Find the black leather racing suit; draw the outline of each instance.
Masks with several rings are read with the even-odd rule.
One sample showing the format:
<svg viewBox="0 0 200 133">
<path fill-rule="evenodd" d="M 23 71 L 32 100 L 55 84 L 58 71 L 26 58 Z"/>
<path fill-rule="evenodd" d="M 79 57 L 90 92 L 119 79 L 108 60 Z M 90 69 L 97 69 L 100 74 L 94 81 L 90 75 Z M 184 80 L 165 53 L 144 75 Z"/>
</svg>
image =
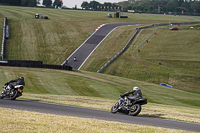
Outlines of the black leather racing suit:
<svg viewBox="0 0 200 133">
<path fill-rule="evenodd" d="M 120 96 L 123 96 L 121 97 L 128 96 L 130 95 L 128 94 L 132 94 L 132 96 L 130 97 L 135 98 L 142 98 L 142 93 L 140 89 L 138 90 L 134 90 L 127 92 Z"/>
<path fill-rule="evenodd" d="M 130 105 L 131 105 L 131 102 L 130 101 L 142 98 L 142 93 L 140 89 L 138 90 L 134 90 L 127 92 L 120 96 L 122 97 L 127 96 L 128 99 L 127 104 Z M 132 94 L 132 96 L 129 96 L 129 94 Z"/>
<path fill-rule="evenodd" d="M 6 83 L 5 85 L 9 85 L 11 83 L 16 82 L 16 84 L 11 84 L 12 86 L 19 85 L 24 85 L 25 87 L 25 84 L 24 79 L 18 78 L 19 79 L 12 80 Z"/>
</svg>

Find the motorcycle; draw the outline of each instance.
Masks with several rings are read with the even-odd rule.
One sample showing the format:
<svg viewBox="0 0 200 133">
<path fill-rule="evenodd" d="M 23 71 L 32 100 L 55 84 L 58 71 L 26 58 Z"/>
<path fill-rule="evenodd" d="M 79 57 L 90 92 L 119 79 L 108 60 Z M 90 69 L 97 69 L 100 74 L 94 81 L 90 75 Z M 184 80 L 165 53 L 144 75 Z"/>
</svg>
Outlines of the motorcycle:
<svg viewBox="0 0 200 133">
<path fill-rule="evenodd" d="M 23 91 L 24 87 L 23 85 L 15 85 L 12 89 L 10 85 L 6 85 L 2 88 L 4 88 L 5 94 L 6 95 L 1 94 L 0 97 L 0 99 L 3 99 L 5 97 L 11 99 L 9 100 L 14 100 L 18 97 L 22 96 Z"/>
<path fill-rule="evenodd" d="M 141 105 L 147 104 L 147 99 L 141 98 L 134 98 L 136 97 L 126 95 L 124 96 L 119 95 L 119 100 L 113 107 L 112 105 L 111 112 L 112 113 L 123 112 L 127 114 L 132 116 L 136 116 L 140 113 L 142 108 L 141 109 Z"/>
</svg>

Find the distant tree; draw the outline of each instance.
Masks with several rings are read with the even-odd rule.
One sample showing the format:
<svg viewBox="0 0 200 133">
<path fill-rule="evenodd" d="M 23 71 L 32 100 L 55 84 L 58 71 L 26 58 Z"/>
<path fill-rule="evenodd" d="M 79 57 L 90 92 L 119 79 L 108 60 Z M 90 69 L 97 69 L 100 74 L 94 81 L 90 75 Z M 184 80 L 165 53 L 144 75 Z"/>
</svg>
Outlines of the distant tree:
<svg viewBox="0 0 200 133">
<path fill-rule="evenodd" d="M 37 0 L 28 0 L 28 5 L 26 6 L 33 7 L 37 5 Z"/>
<path fill-rule="evenodd" d="M 200 1 L 191 1 L 193 2 L 189 2 L 191 3 L 190 6 L 190 11 L 196 13 L 200 13 Z"/>
<path fill-rule="evenodd" d="M 133 6 L 129 6 L 128 5 L 127 10 L 132 10 L 133 8 Z"/>
<path fill-rule="evenodd" d="M 36 0 L 36 4 L 40 4 L 40 0 Z"/>
<path fill-rule="evenodd" d="M 83 8 L 88 9 L 88 2 L 87 1 L 83 1 L 83 3 L 81 4 L 82 10 Z"/>
<path fill-rule="evenodd" d="M 57 5 L 57 7 L 61 7 L 63 4 L 62 0 L 55 0 L 53 4 L 53 6 Z"/>
<path fill-rule="evenodd" d="M 90 8 L 95 10 L 99 10 L 103 9 L 106 10 L 109 6 L 110 9 L 113 9 L 117 7 L 123 7 L 124 11 L 132 9 L 132 10 L 150 12 L 158 12 L 158 10 L 161 12 L 180 12 L 180 11 L 196 13 L 200 13 L 200 1 L 198 0 L 126 0 L 122 0 L 122 2 L 114 3 L 108 3 L 100 4 L 100 3 L 93 0 L 93 1 L 91 0 L 89 4 L 85 1 L 83 2 L 81 7 L 86 9 Z M 105 9 L 104 8 L 104 7 L 107 8 Z M 101 6 L 102 8 L 100 8 Z M 112 8 L 110 8 L 111 6 Z"/>
<path fill-rule="evenodd" d="M 9 5 L 20 6 L 21 4 L 21 0 L 1 0 L 0 3 L 4 3 Z"/>
<path fill-rule="evenodd" d="M 23 6 L 27 6 L 28 4 L 28 0 L 21 0 L 21 5 Z"/>
<path fill-rule="evenodd" d="M 180 6 L 177 5 L 179 4 L 177 0 L 169 0 L 166 6 L 167 6 L 167 8 L 168 12 L 172 12 L 176 11 L 176 8 Z"/>
<path fill-rule="evenodd" d="M 37 0 L 21 0 L 21 6 L 27 6 L 32 7 L 36 6 L 37 2 Z"/>
<path fill-rule="evenodd" d="M 43 0 L 43 5 L 47 6 L 45 7 L 50 7 L 52 4 L 52 0 Z"/>
<path fill-rule="evenodd" d="M 89 8 L 93 8 L 91 9 L 96 10 L 98 8 L 96 7 L 100 5 L 100 3 L 96 1 L 90 1 L 89 5 L 88 3 Z"/>
<path fill-rule="evenodd" d="M 185 11 L 183 12 L 188 12 L 188 9 L 187 9 L 183 7 L 177 7 L 176 10 L 176 12 L 180 12 Z"/>
<path fill-rule="evenodd" d="M 127 8 L 128 7 L 130 3 L 127 1 L 123 1 L 125 2 L 122 2 L 121 6 L 124 8 Z"/>
</svg>

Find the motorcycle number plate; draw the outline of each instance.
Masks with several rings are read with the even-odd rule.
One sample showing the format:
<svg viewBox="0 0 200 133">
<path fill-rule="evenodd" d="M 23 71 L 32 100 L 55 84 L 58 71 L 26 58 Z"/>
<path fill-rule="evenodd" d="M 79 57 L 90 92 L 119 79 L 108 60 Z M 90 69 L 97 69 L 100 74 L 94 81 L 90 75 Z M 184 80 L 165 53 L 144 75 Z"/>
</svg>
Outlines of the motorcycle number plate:
<svg viewBox="0 0 200 133">
<path fill-rule="evenodd" d="M 24 92 L 20 89 L 17 90 L 21 93 Z"/>
</svg>

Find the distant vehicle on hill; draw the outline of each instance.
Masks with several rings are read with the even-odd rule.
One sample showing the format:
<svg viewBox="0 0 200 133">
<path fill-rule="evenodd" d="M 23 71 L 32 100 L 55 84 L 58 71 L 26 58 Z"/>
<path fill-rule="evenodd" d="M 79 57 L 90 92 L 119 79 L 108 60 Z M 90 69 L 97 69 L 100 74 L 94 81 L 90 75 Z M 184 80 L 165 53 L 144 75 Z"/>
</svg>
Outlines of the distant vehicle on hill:
<svg viewBox="0 0 200 133">
<path fill-rule="evenodd" d="M 162 86 L 173 88 L 172 86 L 167 84 L 168 83 L 160 83 L 161 87 Z"/>
<path fill-rule="evenodd" d="M 129 13 L 135 13 L 135 11 L 133 10 L 128 10 Z"/>
<path fill-rule="evenodd" d="M 174 27 L 170 28 L 170 30 L 178 30 L 178 28 L 177 27 Z"/>
<path fill-rule="evenodd" d="M 112 18 L 112 14 L 107 14 L 107 17 Z"/>
</svg>

